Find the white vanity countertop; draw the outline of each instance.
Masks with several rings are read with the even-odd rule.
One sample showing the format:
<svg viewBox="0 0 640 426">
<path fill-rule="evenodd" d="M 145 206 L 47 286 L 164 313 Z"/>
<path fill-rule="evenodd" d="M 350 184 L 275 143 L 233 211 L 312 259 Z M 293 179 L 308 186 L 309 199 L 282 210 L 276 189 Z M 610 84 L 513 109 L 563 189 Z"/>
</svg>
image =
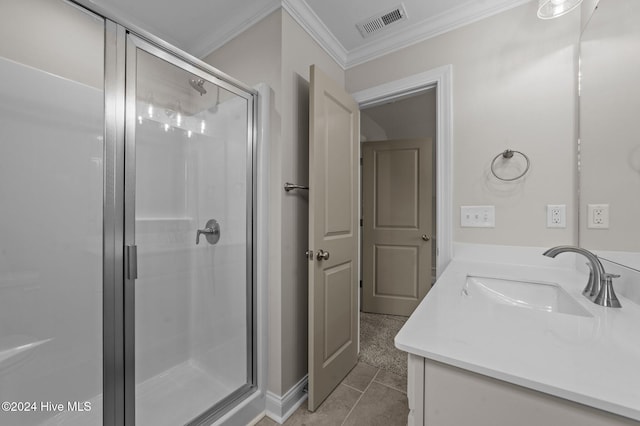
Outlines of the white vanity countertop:
<svg viewBox="0 0 640 426">
<path fill-rule="evenodd" d="M 619 309 L 599 307 L 580 294 L 587 281 L 587 276 L 572 269 L 546 266 L 566 255 L 561 253 L 556 260 L 537 255 L 544 260 L 533 266 L 529 265 L 472 261 L 467 258 L 453 260 L 395 338 L 395 344 L 401 350 L 424 357 L 634 419 L 640 421 L 640 305 L 618 295 L 623 307 Z M 524 308 L 482 302 L 461 294 L 467 275 L 556 283 L 565 289 L 592 317 L 537 311 Z"/>
</svg>

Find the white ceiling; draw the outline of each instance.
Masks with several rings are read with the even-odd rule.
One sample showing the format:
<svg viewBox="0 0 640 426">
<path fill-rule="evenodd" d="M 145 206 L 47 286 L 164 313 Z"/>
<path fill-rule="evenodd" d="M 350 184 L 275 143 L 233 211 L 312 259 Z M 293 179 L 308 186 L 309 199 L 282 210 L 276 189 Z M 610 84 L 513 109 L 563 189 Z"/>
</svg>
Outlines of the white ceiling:
<svg viewBox="0 0 640 426">
<path fill-rule="evenodd" d="M 137 0 L 78 0 L 86 5 L 126 25 L 141 28 L 198 57 L 205 56 L 281 6 L 286 9 L 301 26 L 345 69 L 411 44 L 534 0 L 183 0 L 175 1 Z M 366 38 L 362 37 L 356 27 L 356 23 L 402 4 L 407 12 L 407 20 L 392 25 Z"/>
</svg>

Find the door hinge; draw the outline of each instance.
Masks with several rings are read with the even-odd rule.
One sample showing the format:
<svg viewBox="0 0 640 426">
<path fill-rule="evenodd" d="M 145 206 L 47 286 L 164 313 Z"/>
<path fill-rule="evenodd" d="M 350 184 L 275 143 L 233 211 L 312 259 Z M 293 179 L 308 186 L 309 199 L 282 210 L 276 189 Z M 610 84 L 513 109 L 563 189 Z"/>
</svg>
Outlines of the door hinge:
<svg viewBox="0 0 640 426">
<path fill-rule="evenodd" d="M 138 279 L 137 266 L 137 245 L 126 245 L 125 248 L 125 261 L 126 279 L 133 280 Z"/>
<path fill-rule="evenodd" d="M 363 157 L 360 157 L 360 165 L 363 165 Z"/>
<path fill-rule="evenodd" d="M 362 228 L 363 224 L 363 219 L 360 219 L 360 225 Z"/>
<path fill-rule="evenodd" d="M 363 281 L 361 280 L 360 279 L 359 284 L 360 288 L 364 287 L 363 286 Z"/>
</svg>

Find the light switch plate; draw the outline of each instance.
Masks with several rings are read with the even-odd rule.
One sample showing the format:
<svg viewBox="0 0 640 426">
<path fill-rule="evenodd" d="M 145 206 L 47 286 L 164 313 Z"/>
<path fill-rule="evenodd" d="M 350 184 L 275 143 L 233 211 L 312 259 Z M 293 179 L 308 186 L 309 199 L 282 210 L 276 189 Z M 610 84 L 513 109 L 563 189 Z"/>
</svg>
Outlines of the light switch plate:
<svg viewBox="0 0 640 426">
<path fill-rule="evenodd" d="M 491 228 L 495 228 L 495 206 L 461 206 L 461 227 L 470 227 Z"/>
</svg>

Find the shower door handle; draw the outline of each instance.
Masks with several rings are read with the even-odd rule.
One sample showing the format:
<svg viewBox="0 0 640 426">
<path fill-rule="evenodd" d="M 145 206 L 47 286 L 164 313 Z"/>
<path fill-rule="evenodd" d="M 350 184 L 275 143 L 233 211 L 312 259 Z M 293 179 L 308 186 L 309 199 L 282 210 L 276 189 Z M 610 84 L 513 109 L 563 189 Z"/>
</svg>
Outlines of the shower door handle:
<svg viewBox="0 0 640 426">
<path fill-rule="evenodd" d="M 204 229 L 198 229 L 196 237 L 196 245 L 200 244 L 199 243 L 200 235 L 204 234 L 206 239 L 209 244 L 214 245 L 219 241 L 220 237 L 220 226 L 218 222 L 214 219 L 210 219 L 206 224 Z"/>
</svg>

